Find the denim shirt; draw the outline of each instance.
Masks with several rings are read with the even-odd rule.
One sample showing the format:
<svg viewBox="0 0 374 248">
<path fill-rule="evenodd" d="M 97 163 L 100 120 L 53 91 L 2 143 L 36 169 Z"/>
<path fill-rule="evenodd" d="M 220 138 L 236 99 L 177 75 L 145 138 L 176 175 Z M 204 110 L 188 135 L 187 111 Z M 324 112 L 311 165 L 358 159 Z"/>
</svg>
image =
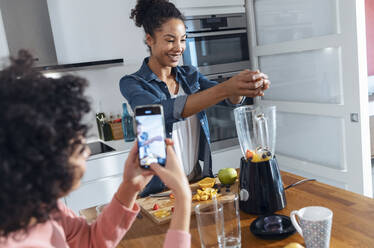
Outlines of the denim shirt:
<svg viewBox="0 0 374 248">
<path fill-rule="evenodd" d="M 145 58 L 141 67 L 138 71 L 130 75 L 123 76 L 120 81 L 120 90 L 123 95 L 131 106 L 134 111 L 135 106 L 151 104 L 159 104 L 163 105 L 166 133 L 167 138 L 172 138 L 173 123 L 183 120 L 182 114 L 187 98 L 187 96 L 209 88 L 218 84 L 217 82 L 209 80 L 205 77 L 193 66 L 179 66 L 172 68 L 173 72 L 176 76 L 176 80 L 183 89 L 186 94 L 175 98 L 171 98 L 167 85 L 158 78 L 147 65 L 149 58 Z M 203 177 L 213 176 L 212 169 L 210 142 L 210 135 L 206 111 L 202 111 L 196 114 L 201 126 L 199 146 L 198 159 L 204 161 L 203 172 Z M 226 105 L 231 103 L 220 103 Z"/>
</svg>

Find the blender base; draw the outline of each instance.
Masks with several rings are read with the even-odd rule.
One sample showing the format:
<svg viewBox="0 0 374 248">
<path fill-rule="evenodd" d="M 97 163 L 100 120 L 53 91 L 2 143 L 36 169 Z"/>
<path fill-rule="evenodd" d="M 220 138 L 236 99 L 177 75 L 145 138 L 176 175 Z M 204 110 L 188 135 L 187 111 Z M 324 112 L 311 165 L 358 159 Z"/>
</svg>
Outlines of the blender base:
<svg viewBox="0 0 374 248">
<path fill-rule="evenodd" d="M 239 206 L 241 210 L 247 213 L 259 215 L 260 214 L 269 214 L 282 209 L 287 205 L 283 184 L 275 156 L 271 159 L 263 162 L 255 163 L 248 161 L 242 157 L 240 167 L 240 185 L 239 183 L 240 197 Z"/>
</svg>

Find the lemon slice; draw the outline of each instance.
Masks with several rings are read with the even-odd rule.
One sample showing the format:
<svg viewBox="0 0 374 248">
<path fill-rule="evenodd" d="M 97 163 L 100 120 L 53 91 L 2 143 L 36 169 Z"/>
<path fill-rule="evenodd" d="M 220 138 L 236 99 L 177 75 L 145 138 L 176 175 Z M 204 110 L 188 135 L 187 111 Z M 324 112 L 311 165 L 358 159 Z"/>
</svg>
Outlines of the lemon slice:
<svg viewBox="0 0 374 248">
<path fill-rule="evenodd" d="M 203 179 L 198 182 L 199 187 L 202 188 L 212 188 L 214 186 L 215 182 L 215 178 L 214 178 L 207 177 Z"/>
</svg>

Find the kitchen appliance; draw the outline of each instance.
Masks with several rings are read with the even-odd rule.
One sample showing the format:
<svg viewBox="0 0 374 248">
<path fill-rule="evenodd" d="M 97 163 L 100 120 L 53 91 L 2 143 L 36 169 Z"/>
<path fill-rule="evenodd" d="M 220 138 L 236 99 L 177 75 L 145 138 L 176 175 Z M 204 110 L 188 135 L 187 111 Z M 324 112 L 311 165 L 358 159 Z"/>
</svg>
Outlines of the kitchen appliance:
<svg viewBox="0 0 374 248">
<path fill-rule="evenodd" d="M 210 80 L 220 82 L 227 80 L 241 71 L 250 68 L 248 40 L 247 33 L 246 17 L 245 13 L 231 13 L 233 14 L 210 15 L 188 16 L 185 22 L 187 34 L 186 45 L 186 49 L 183 55 L 183 63 L 186 65 L 192 65 L 199 68 L 199 71 Z M 238 145 L 237 135 L 235 131 L 235 124 L 233 112 L 234 107 L 219 105 L 215 105 L 206 110 L 210 131 L 212 152 L 214 151 Z M 253 102 L 251 98 L 247 98 L 244 104 L 252 104 Z"/>
<path fill-rule="evenodd" d="M 115 151 L 115 149 L 103 143 L 104 142 L 96 141 L 98 142 L 87 143 L 91 151 L 91 156 L 94 155 L 105 153 L 113 151 Z"/>
<path fill-rule="evenodd" d="M 248 213 L 255 214 L 269 214 L 282 209 L 286 206 L 286 200 L 282 181 L 274 152 L 275 146 L 276 124 L 276 106 L 266 106 L 256 105 L 254 106 L 242 106 L 235 109 L 234 112 L 237 134 L 243 155 L 240 164 L 239 188 L 240 192 L 240 209 Z"/>
<path fill-rule="evenodd" d="M 245 13 L 239 13 L 235 14 L 188 16 L 185 22 L 187 35 L 185 51 L 183 55 L 183 63 L 186 65 L 192 65 L 199 68 L 202 74 L 207 75 L 231 72 L 236 72 L 250 68 L 248 40 L 247 34 L 246 17 Z"/>
<path fill-rule="evenodd" d="M 211 144 L 212 151 L 220 150 L 223 149 L 239 145 L 235 128 L 235 120 L 233 110 L 236 107 L 234 106 L 214 105 L 206 110 L 210 132 Z M 233 76 L 238 73 L 221 73 L 223 74 L 210 75 L 206 77 L 210 80 L 215 81 L 220 83 L 227 80 Z M 243 104 L 245 105 L 249 105 L 253 104 L 253 98 L 246 98 Z"/>
</svg>

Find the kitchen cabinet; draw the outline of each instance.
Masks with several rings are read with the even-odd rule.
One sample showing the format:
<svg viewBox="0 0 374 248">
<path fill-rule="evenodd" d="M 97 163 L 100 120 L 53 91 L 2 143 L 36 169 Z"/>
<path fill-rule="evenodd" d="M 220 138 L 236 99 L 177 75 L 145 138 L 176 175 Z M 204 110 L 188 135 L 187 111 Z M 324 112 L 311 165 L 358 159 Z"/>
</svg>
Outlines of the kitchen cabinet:
<svg viewBox="0 0 374 248">
<path fill-rule="evenodd" d="M 104 1 L 98 0 L 82 0 L 78 2 L 73 0 L 56 1 L 52 0 L 47 0 L 54 40 L 59 63 L 75 63 L 89 61 L 124 58 L 126 65 L 133 63 L 140 66 L 142 58 L 147 55 L 146 46 L 141 42 L 144 38 L 143 30 L 135 26 L 133 20 L 129 19 L 130 11 L 136 4 L 136 0 L 123 1 L 119 0 Z"/>
<path fill-rule="evenodd" d="M 80 187 L 65 197 L 65 201 L 68 207 L 77 213 L 82 209 L 107 203 L 111 200 L 114 194 L 117 190 L 122 180 L 124 168 L 124 164 L 128 156 L 128 152 L 124 152 L 119 154 L 111 155 L 95 159 L 88 160 L 87 162 L 85 175 L 82 178 Z"/>
<path fill-rule="evenodd" d="M 372 197 L 372 189 L 367 91 L 368 93 L 365 41 L 365 18 L 364 1 L 336 0 L 298 0 L 249 0 L 247 7 L 251 60 L 253 68 L 258 68 L 269 76 L 272 86 L 266 91 L 262 103 L 277 106 L 277 138 L 275 151 L 280 168 L 303 176 L 316 178 L 320 181 Z M 319 13 L 319 18 L 314 17 Z"/>
<path fill-rule="evenodd" d="M 192 8 L 211 7 L 231 6 L 239 5 L 244 6 L 245 3 L 244 0 L 219 0 L 221 1 L 213 0 L 191 0 L 187 1 L 183 0 L 174 0 L 173 2 L 175 3 L 178 8 Z"/>
<path fill-rule="evenodd" d="M 192 0 L 188 1 L 180 0 L 171 0 L 181 11 L 185 16 L 208 15 L 224 14 L 239 13 L 244 13 L 245 11 L 244 4 L 245 6 L 245 0 L 222 0 L 218 1 L 214 0 Z"/>
<path fill-rule="evenodd" d="M 232 147 L 215 151 L 212 152 L 212 166 L 213 174 L 217 174 L 220 169 L 227 168 L 240 168 L 240 160 L 243 155 L 241 151 L 240 146 L 237 145 Z"/>
<path fill-rule="evenodd" d="M 371 158 L 374 158 L 374 116 L 370 116 L 369 118 L 370 124 L 370 136 L 371 152 Z M 373 172 L 374 174 L 374 169 Z"/>
<path fill-rule="evenodd" d="M 122 180 L 124 165 L 128 155 L 128 150 L 119 154 L 111 155 L 110 154 L 94 159 L 88 159 L 86 167 L 86 172 L 81 180 L 81 184 L 78 189 L 72 192 L 64 199 L 67 206 L 77 213 L 79 213 L 79 210 L 101 205 L 109 202 L 118 188 Z M 241 150 L 239 146 L 232 146 L 234 147 L 215 151 L 212 154 L 213 174 L 217 174 L 220 169 L 229 167 L 238 168 L 240 167 Z"/>
</svg>

